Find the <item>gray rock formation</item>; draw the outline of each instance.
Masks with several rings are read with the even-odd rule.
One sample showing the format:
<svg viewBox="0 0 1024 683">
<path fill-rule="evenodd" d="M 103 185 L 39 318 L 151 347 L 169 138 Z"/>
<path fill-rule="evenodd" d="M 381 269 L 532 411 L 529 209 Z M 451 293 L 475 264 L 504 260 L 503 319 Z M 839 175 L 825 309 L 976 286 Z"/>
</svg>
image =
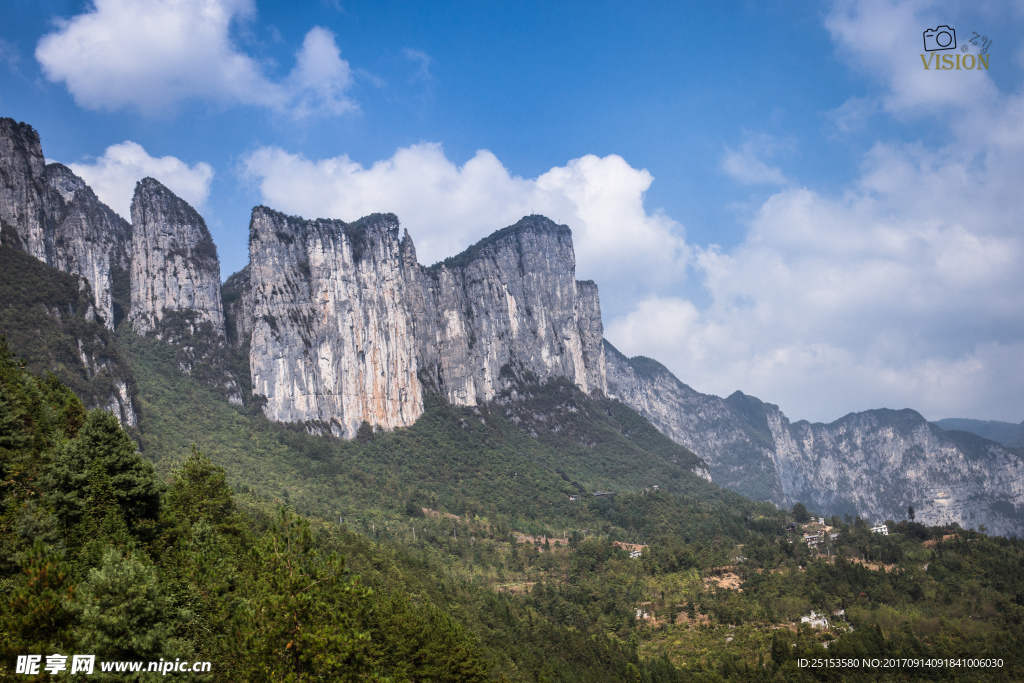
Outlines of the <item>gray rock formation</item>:
<svg viewBox="0 0 1024 683">
<path fill-rule="evenodd" d="M 173 341 L 180 336 L 194 334 L 205 324 L 209 325 L 215 335 L 225 336 L 221 295 L 220 268 L 216 249 L 204 220 L 190 205 L 153 178 L 145 178 L 137 183 L 131 207 L 133 228 L 131 278 L 132 291 L 129 318 L 135 331 L 142 336 L 152 333 L 159 338 Z"/>
<path fill-rule="evenodd" d="M 397 235 L 397 219 L 391 215 L 373 215 L 351 224 L 332 220 L 302 220 L 259 207 L 253 210 L 250 232 L 249 282 L 241 286 L 248 292 L 249 302 L 244 304 L 252 318 L 241 316 L 236 324 L 249 333 L 253 393 L 266 397 L 265 414 L 274 421 L 327 423 L 336 435 L 353 436 L 363 420 L 386 429 L 411 425 L 424 409 L 411 321 L 403 296 L 404 282 Z"/>
<path fill-rule="evenodd" d="M 984 524 L 993 533 L 1024 536 L 1024 462 L 1016 453 L 996 443 L 964 432 L 947 432 L 931 424 L 913 410 L 875 410 L 849 415 L 830 424 L 791 423 L 777 407 L 737 392 L 726 399 L 702 394 L 683 384 L 658 362 L 641 357 L 628 359 L 606 343 L 608 394 L 630 405 L 666 435 L 695 452 L 708 463 L 712 481 L 743 494 L 788 508 L 799 501 L 821 515 L 852 514 L 876 521 L 903 519 L 908 505 L 914 505 L 918 520 L 930 524 L 958 523 L 968 528 Z"/>
<path fill-rule="evenodd" d="M 596 285 L 574 280 L 575 262 L 569 228 L 532 216 L 487 238 L 460 255 L 428 269 L 419 264 L 409 235 L 399 241 L 397 217 L 377 214 L 349 224 L 340 221 L 307 220 L 256 207 L 250 228 L 250 266 L 231 278 L 231 322 L 239 345 L 249 343 L 253 393 L 266 397 L 265 413 L 273 420 L 326 423 L 335 434 L 353 437 L 362 421 L 387 429 L 412 424 L 423 411 L 423 382 L 428 382 L 456 405 L 477 405 L 521 380 L 567 377 L 585 392 L 604 391 L 602 332 Z"/>
<path fill-rule="evenodd" d="M 97 198 L 93 191 L 65 165 L 54 163 L 46 166 L 46 179 L 51 190 L 50 203 L 54 227 L 53 249 L 49 264 L 63 271 L 80 275 L 90 283 L 97 312 L 111 331 L 125 315 L 129 297 L 129 251 L 131 247 L 131 226 Z"/>
<path fill-rule="evenodd" d="M 0 239 L 5 245 L 17 248 L 50 265 L 52 253 L 52 222 L 47 220 L 46 199 L 48 194 L 45 179 L 45 163 L 38 134 L 32 127 L 9 118 L 0 118 Z"/>
<path fill-rule="evenodd" d="M 127 289 L 126 270 L 128 266 L 131 232 L 130 225 L 99 200 L 87 185 L 62 164 L 45 164 L 38 134 L 29 125 L 0 118 L 0 241 L 30 254 L 50 266 L 84 277 L 92 290 L 96 313 L 110 330 L 119 316 L 116 292 Z"/>
<path fill-rule="evenodd" d="M 420 364 L 454 405 L 474 405 L 492 400 L 496 394 L 524 379 L 566 377 L 586 393 L 605 390 L 601 317 L 596 284 L 575 281 L 575 259 L 570 229 L 540 216 L 531 216 L 484 239 L 461 254 L 429 268 L 418 266 L 410 237 L 403 238 L 403 260 L 409 288 L 409 307 L 414 319 Z"/>
<path fill-rule="evenodd" d="M 135 332 L 143 336 L 150 335 L 176 346 L 179 368 L 186 374 L 195 375 L 206 384 L 219 390 L 233 403 L 242 404 L 240 389 L 229 360 L 223 310 L 219 263 L 216 248 L 204 220 L 190 205 L 153 178 L 145 178 L 137 183 L 131 207 L 132 220 L 131 303 L 128 318 Z"/>
<path fill-rule="evenodd" d="M 61 164 L 45 164 L 38 134 L 31 126 L 0 117 L 0 243 L 31 255 L 46 265 L 82 278 L 91 300 L 89 305 L 78 305 L 76 314 L 88 322 L 98 322 L 111 331 L 127 305 L 129 283 L 127 274 L 131 227 L 98 199 L 82 180 Z M 98 405 L 110 408 L 124 424 L 135 425 L 137 412 L 129 388 L 131 381 L 127 368 L 118 367 L 118 355 L 100 351 L 99 337 L 90 333 L 77 340 L 83 373 L 90 378 L 114 379 L 116 390 L 104 397 L 94 392 L 92 408 Z"/>
</svg>

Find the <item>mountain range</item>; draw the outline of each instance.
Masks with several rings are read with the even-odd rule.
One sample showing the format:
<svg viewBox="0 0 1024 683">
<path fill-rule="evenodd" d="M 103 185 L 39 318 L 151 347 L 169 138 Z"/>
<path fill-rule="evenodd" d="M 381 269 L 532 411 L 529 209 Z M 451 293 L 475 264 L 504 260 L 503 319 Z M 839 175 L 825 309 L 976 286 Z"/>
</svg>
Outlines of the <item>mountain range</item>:
<svg viewBox="0 0 1024 683">
<path fill-rule="evenodd" d="M 704 478 L 749 497 L 787 507 L 799 502 L 821 515 L 855 515 L 871 520 L 902 519 L 910 505 L 924 523 L 981 527 L 1003 535 L 1024 536 L 1024 464 L 1015 443 L 972 434 L 961 423 L 929 423 L 916 411 L 883 409 L 851 414 L 829 424 L 792 422 L 775 406 L 738 391 L 725 399 L 695 392 L 654 359 L 625 356 L 604 339 L 597 284 L 576 279 L 571 229 L 541 216 L 528 216 L 453 257 L 428 267 L 418 262 L 413 241 L 393 214 L 374 214 L 352 222 L 292 217 L 260 205 L 252 210 L 248 265 L 222 282 L 216 247 L 200 213 L 154 178 L 137 183 L 129 223 L 103 204 L 85 183 L 62 164 L 46 163 L 38 134 L 27 124 L 0 118 L 0 239 L 5 267 L 22 268 L 27 257 L 65 274 L 61 291 L 10 291 L 0 303 L 1 330 L 20 354 L 41 356 L 94 405 L 110 408 L 126 426 L 135 424 L 138 412 L 131 371 L 120 359 L 113 331 L 123 325 L 172 346 L 178 371 L 202 380 L 229 404 L 259 409 L 271 421 L 302 424 L 309 432 L 350 439 L 365 431 L 410 427 L 424 413 L 428 395 L 437 394 L 457 408 L 513 402 L 526 386 L 564 381 L 594 400 L 617 400 L 641 414 L 659 431 L 697 456 L 688 467 Z M 38 314 L 31 322 L 10 312 L 27 301 Z M 43 330 L 58 325 L 72 345 Z"/>
</svg>

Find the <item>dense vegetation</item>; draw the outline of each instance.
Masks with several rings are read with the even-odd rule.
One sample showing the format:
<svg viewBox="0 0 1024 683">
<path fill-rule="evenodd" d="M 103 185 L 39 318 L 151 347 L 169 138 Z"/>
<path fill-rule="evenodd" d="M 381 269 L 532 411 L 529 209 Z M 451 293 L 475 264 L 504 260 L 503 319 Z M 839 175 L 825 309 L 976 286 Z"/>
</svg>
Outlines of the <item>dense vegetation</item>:
<svg viewBox="0 0 1024 683">
<path fill-rule="evenodd" d="M 91 294 L 84 279 L 49 268 L 31 255 L 0 244 L 0 331 L 27 362 L 33 372 L 55 371 L 59 374 L 63 382 L 89 405 L 109 405 L 110 397 L 119 394 L 117 385 L 123 382 L 134 393 L 134 380 L 119 353 L 110 333 L 96 317 Z"/>
<path fill-rule="evenodd" d="M 194 449 L 163 483 L 110 413 L 100 410 L 86 411 L 77 397 L 52 376 L 42 381 L 12 359 L 5 341 L 0 344 L 0 464 L 3 474 L 0 567 L 4 590 L 0 627 L 3 671 L 9 676 L 17 655 L 36 653 L 93 653 L 103 661 L 212 660 L 211 680 L 486 680 L 486 667 L 472 636 L 433 603 L 381 585 L 374 590 L 347 571 L 341 553 L 365 557 L 382 577 L 391 569 L 388 554 L 378 556 L 365 540 L 336 528 L 312 524 L 283 508 L 271 514 L 257 507 L 238 507 L 222 470 Z M 124 673 L 108 677 L 124 681 Z"/>
<path fill-rule="evenodd" d="M 872 533 L 865 520 L 831 518 L 822 526 L 802 504 L 788 512 L 729 493 L 691 473 L 697 459 L 620 403 L 584 396 L 567 382 L 525 385 L 485 407 L 461 410 L 428 393 L 426 412 L 413 427 L 384 433 L 365 426 L 353 442 L 315 435 L 318 425 L 278 425 L 264 420 L 258 403 L 236 408 L 202 382 L 203 372 L 182 375 L 176 348 L 121 328 L 107 342 L 137 383 L 140 423 L 130 436 L 104 411 L 88 411 L 68 385 L 21 362 L 0 346 L 0 679 L 32 680 L 12 672 L 18 654 L 91 653 L 106 661 L 210 660 L 209 680 L 553 681 L 884 680 L 1007 680 L 1024 678 L 1024 543 L 974 532 L 889 520 L 890 536 Z M 956 666 L 801 668 L 800 660 L 866 658 L 1000 658 L 997 670 Z M 49 327 L 47 348 L 62 349 L 76 329 Z M 10 304 L 4 324 L 17 328 L 30 313 Z M 29 332 L 16 330 L 11 343 L 21 354 Z M 73 368 L 56 364 L 55 370 L 74 379 Z M 813 612 L 828 624 L 801 622 Z M 819 535 L 813 547 L 800 532 Z"/>
</svg>

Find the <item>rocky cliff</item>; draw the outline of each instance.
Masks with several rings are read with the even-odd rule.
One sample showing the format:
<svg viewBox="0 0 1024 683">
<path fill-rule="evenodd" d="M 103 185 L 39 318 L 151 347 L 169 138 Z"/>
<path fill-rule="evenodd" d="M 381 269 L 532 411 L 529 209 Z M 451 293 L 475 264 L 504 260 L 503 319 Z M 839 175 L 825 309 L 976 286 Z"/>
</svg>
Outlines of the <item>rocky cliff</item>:
<svg viewBox="0 0 1024 683">
<path fill-rule="evenodd" d="M 131 302 L 128 318 L 136 333 L 143 336 L 151 335 L 175 345 L 180 369 L 187 374 L 199 373 L 204 382 L 222 391 L 232 403 L 242 404 L 242 397 L 227 355 L 227 343 L 223 312 L 219 262 L 216 248 L 203 218 L 186 202 L 153 178 L 145 178 L 137 183 L 131 207 L 132 217 Z"/>
<path fill-rule="evenodd" d="M 1016 453 L 994 442 L 967 433 L 943 431 L 912 410 L 875 410 L 849 415 L 830 424 L 791 423 L 777 407 L 737 392 L 726 399 L 702 394 L 683 384 L 655 360 L 640 357 L 629 359 L 606 343 L 608 394 L 631 406 L 672 439 L 690 449 L 708 463 L 712 481 L 744 494 L 788 507 L 800 501 L 819 514 L 852 514 L 876 521 L 903 519 L 908 505 L 914 505 L 918 519 L 929 524 L 957 523 L 971 528 L 984 523 L 991 532 L 1024 537 L 1024 463 Z"/>
<path fill-rule="evenodd" d="M 519 381 L 566 377 L 585 392 L 605 389 L 599 301 L 594 283 L 577 283 L 570 230 L 535 215 L 496 233 L 457 256 L 427 269 L 417 262 L 414 245 L 407 233 L 400 241 L 396 216 L 375 214 L 350 224 L 334 220 L 307 220 L 256 207 L 250 226 L 250 266 L 231 278 L 231 326 L 237 345 L 249 344 L 253 393 L 266 397 L 265 413 L 273 420 L 322 423 L 336 434 L 352 437 L 362 422 L 386 429 L 409 425 L 422 413 L 424 381 L 458 405 L 477 405 Z"/>
<path fill-rule="evenodd" d="M 171 341 L 183 334 L 193 334 L 202 326 L 209 325 L 214 335 L 224 335 L 219 262 L 216 249 L 204 220 L 190 205 L 153 178 L 145 178 L 137 183 L 131 207 L 132 225 L 131 308 L 128 316 L 136 332 L 144 336 L 151 333 Z"/>
<path fill-rule="evenodd" d="M 26 253 L 46 265 L 79 278 L 86 298 L 76 291 L 65 307 L 52 304 L 54 291 L 71 292 L 70 280 L 48 279 L 17 259 L 9 258 L 7 263 L 22 277 L 31 272 L 33 281 L 45 283 L 43 291 L 26 292 L 15 301 L 3 302 L 17 319 L 24 321 L 34 316 L 34 311 L 46 309 L 56 326 L 39 319 L 31 325 L 36 333 L 52 327 L 52 336 L 34 342 L 12 330 L 11 337 L 15 352 L 29 359 L 50 358 L 59 377 L 77 390 L 90 407 L 107 406 L 128 426 L 136 424 L 137 412 L 132 396 L 133 381 L 127 368 L 122 366 L 117 352 L 105 346 L 113 342 L 109 335 L 95 331 L 94 323 L 112 331 L 128 304 L 128 268 L 131 226 L 100 201 L 90 188 L 62 164 L 45 164 L 39 136 L 31 126 L 0 117 L 0 242 L 3 246 Z M 77 350 L 69 355 L 66 344 Z M 14 342 L 17 338 L 25 343 L 20 347 Z"/>
<path fill-rule="evenodd" d="M 243 286 L 250 300 L 243 304 L 251 318 L 242 317 L 238 324 L 249 333 L 253 393 L 266 397 L 265 414 L 275 421 L 324 423 L 336 434 L 352 437 L 363 421 L 386 429 L 409 425 L 423 412 L 423 402 L 410 315 L 404 303 L 404 286 L 397 234 L 398 223 L 393 215 L 373 215 L 351 224 L 332 220 L 303 220 L 257 206 L 251 220 L 249 282 Z"/>
<path fill-rule="evenodd" d="M 0 117 L 0 242 L 30 254 L 50 266 L 85 277 L 93 294 L 96 314 L 108 329 L 112 329 L 125 313 L 118 302 L 118 294 L 127 295 L 127 271 L 131 243 L 131 226 L 97 198 L 87 185 L 62 164 L 45 164 L 39 137 L 31 126 Z"/>
<path fill-rule="evenodd" d="M 530 216 L 488 237 L 462 253 L 426 269 L 418 265 L 411 239 L 406 235 L 402 243 L 406 279 L 409 285 L 408 304 L 413 317 L 420 364 L 454 405 L 474 405 L 492 400 L 496 394 L 524 379 L 568 378 L 585 393 L 605 390 L 600 304 L 595 283 L 575 281 L 575 258 L 570 229 L 540 216 Z"/>
<path fill-rule="evenodd" d="M 16 122 L 9 118 L 0 118 L 0 237 L 5 245 L 17 248 L 48 264 L 52 254 L 52 221 L 48 219 L 45 205 L 48 193 L 45 178 L 45 163 L 38 134 L 29 124 Z"/>
</svg>

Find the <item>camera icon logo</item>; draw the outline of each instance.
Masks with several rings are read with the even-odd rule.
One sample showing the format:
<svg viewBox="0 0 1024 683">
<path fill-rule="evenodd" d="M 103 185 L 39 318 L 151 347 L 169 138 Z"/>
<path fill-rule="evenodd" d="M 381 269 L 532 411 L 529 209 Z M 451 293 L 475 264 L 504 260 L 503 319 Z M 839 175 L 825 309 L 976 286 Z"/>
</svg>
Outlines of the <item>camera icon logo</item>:
<svg viewBox="0 0 1024 683">
<path fill-rule="evenodd" d="M 955 49 L 957 46 L 954 29 L 946 25 L 941 25 L 933 29 L 928 29 L 923 32 L 924 47 L 925 51 L 938 51 Z"/>
</svg>

